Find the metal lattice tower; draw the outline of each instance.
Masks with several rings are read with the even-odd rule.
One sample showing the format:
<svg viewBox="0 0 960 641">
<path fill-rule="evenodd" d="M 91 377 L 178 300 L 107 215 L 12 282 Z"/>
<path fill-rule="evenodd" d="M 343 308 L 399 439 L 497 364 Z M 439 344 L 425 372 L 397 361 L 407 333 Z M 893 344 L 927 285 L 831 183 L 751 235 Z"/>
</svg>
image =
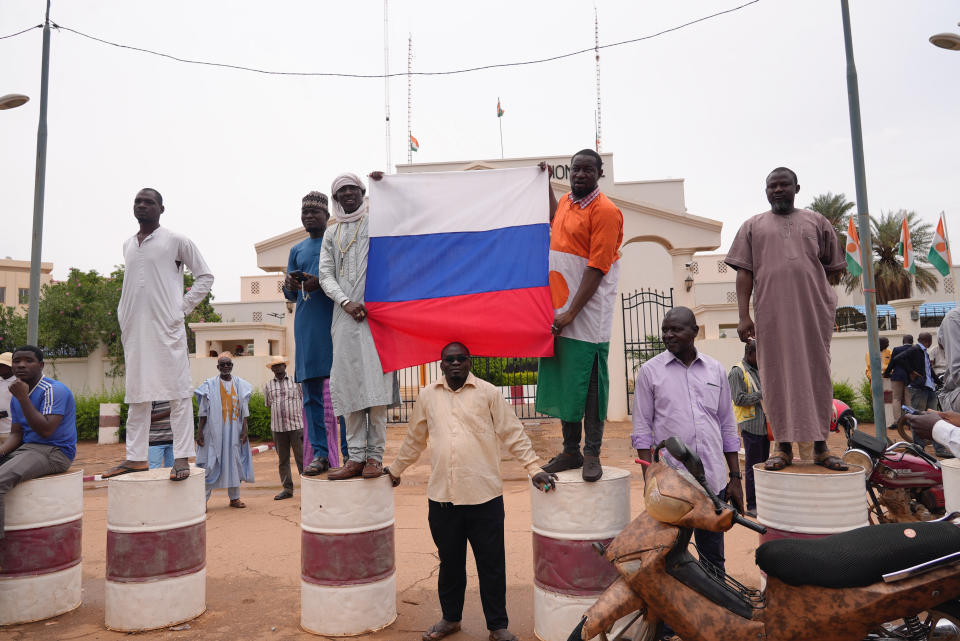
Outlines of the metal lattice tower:
<svg viewBox="0 0 960 641">
<path fill-rule="evenodd" d="M 412 164 L 412 155 L 413 151 L 412 146 L 412 63 L 413 59 L 412 38 L 412 34 L 408 34 L 408 59 L 407 78 L 408 82 L 407 93 L 407 127 L 408 131 L 407 152 L 408 164 Z"/>
<path fill-rule="evenodd" d="M 385 173 L 392 173 L 391 146 L 390 112 L 389 63 L 389 25 L 388 0 L 384 0 L 383 6 L 384 24 L 384 84 L 385 96 L 385 135 L 386 165 L 384 168 Z"/>
<path fill-rule="evenodd" d="M 595 54 L 596 76 L 596 150 L 599 154 L 601 150 L 602 130 L 601 91 L 599 35 L 598 16 L 596 6 L 594 6 L 595 20 Z"/>
</svg>

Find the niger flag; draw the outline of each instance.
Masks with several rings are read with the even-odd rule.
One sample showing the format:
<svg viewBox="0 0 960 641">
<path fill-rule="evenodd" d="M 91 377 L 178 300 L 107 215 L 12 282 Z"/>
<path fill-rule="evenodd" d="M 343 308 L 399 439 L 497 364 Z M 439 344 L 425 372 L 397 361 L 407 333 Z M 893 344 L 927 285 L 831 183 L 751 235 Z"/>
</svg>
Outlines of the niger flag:
<svg viewBox="0 0 960 641">
<path fill-rule="evenodd" d="M 851 275 L 858 278 L 862 272 L 862 253 L 861 246 L 857 230 L 852 216 L 848 218 L 848 225 L 846 247 L 846 258 L 847 268 Z"/>
</svg>

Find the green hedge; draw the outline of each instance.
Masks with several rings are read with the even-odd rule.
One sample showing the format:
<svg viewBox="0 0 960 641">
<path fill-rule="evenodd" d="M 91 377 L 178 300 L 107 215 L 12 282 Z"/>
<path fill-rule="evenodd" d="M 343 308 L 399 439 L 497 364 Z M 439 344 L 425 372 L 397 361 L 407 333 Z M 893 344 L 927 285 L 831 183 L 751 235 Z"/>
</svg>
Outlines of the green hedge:
<svg viewBox="0 0 960 641">
<path fill-rule="evenodd" d="M 124 441 L 128 407 L 123 401 L 124 391 L 117 391 L 88 395 L 75 395 L 76 413 L 76 419 L 78 434 L 78 440 L 98 441 L 100 403 L 121 403 L 121 425 L 119 429 L 120 440 Z M 253 441 L 267 441 L 272 440 L 272 433 L 270 427 L 270 410 L 266 407 L 264 396 L 261 391 L 255 391 L 252 395 L 250 401 L 250 415 L 248 422 L 249 438 Z M 196 397 L 193 402 L 195 428 L 198 422 Z"/>
</svg>

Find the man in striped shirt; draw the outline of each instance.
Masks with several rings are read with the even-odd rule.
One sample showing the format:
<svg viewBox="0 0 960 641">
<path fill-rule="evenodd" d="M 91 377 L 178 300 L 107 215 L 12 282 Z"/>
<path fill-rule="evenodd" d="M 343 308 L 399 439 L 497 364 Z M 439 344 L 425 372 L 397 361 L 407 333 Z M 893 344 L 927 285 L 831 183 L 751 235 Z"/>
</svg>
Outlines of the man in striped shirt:
<svg viewBox="0 0 960 641">
<path fill-rule="evenodd" d="M 282 500 L 293 497 L 293 485 L 290 466 L 290 452 L 292 448 L 298 471 L 303 474 L 303 401 L 300 386 L 286 374 L 287 358 L 276 355 L 268 364 L 275 377 L 266 383 L 264 389 L 265 401 L 271 412 L 271 428 L 279 460 L 278 468 L 283 489 L 273 499 Z"/>
<path fill-rule="evenodd" d="M 149 435 L 148 462 L 149 468 L 172 467 L 174 462 L 173 443 L 173 434 L 170 419 L 171 408 L 169 399 L 161 401 L 152 401 L 151 420 Z"/>
</svg>

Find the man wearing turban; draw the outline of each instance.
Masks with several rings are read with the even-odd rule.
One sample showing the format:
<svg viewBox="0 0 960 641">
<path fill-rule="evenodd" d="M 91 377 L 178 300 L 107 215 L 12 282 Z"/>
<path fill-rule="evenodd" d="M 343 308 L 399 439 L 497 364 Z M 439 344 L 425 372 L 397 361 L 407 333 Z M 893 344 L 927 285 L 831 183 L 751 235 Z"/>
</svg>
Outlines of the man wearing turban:
<svg viewBox="0 0 960 641">
<path fill-rule="evenodd" d="M 331 374 L 331 395 L 335 413 L 346 418 L 346 437 L 349 460 L 341 467 L 330 472 L 327 479 L 338 480 L 356 477 L 375 478 L 382 474 L 382 461 L 386 437 L 387 408 L 394 400 L 393 374 L 384 373 L 366 317 L 364 298 L 369 243 L 368 206 L 364 199 L 365 186 L 356 175 L 347 173 L 335 178 L 331 188 L 334 218 L 324 234 L 319 264 L 319 284 L 334 303 L 332 327 L 333 359 Z M 376 172 L 370 176 L 376 180 L 383 175 Z"/>
</svg>

